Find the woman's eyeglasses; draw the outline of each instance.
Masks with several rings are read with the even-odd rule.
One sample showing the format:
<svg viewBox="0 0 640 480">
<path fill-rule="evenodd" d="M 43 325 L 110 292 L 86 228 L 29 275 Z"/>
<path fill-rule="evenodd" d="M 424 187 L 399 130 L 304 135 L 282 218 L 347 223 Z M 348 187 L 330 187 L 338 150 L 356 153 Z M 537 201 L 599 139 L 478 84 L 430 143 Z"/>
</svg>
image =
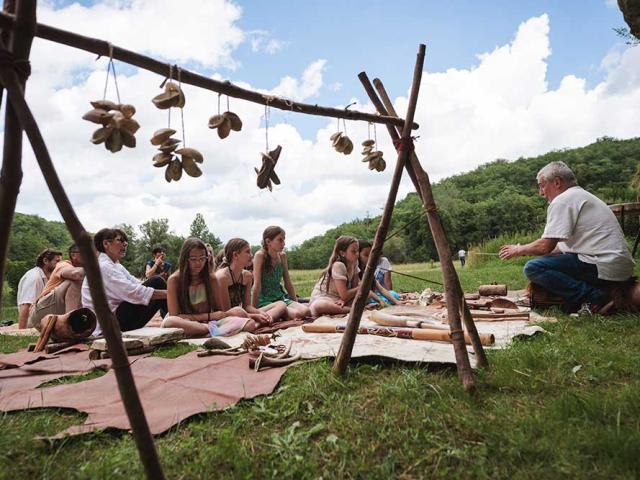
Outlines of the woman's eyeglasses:
<svg viewBox="0 0 640 480">
<path fill-rule="evenodd" d="M 201 263 L 206 262 L 206 261 L 208 257 L 206 255 L 204 256 L 192 257 L 188 257 L 188 261 L 192 263 Z"/>
</svg>

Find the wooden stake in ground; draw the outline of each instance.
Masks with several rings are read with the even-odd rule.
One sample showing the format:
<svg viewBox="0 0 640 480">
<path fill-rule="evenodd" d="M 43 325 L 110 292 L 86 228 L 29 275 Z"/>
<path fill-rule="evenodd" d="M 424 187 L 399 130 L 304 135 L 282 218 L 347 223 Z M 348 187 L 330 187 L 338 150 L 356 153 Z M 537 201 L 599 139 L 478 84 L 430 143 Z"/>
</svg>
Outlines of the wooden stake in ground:
<svg viewBox="0 0 640 480">
<path fill-rule="evenodd" d="M 413 170 L 418 181 L 424 208 L 439 256 L 443 270 L 443 278 L 447 301 L 447 307 L 458 374 L 464 389 L 468 391 L 474 388 L 473 375 L 467 351 L 464 342 L 460 317 L 462 313 L 479 365 L 487 365 L 487 360 L 481 342 L 467 306 L 464 302 L 461 288 L 451 258 L 451 254 L 443 227 L 434 201 L 428 176 L 421 166 L 416 154 L 412 151 L 407 168 Z M 395 114 L 393 107 L 380 81 L 376 82 L 382 101 L 378 97 L 370 83 L 366 74 L 362 73 L 359 77 L 370 98 L 379 112 Z M 390 135 L 395 142 L 399 138 L 395 129 L 389 128 Z"/>
<path fill-rule="evenodd" d="M 160 479 L 164 478 L 155 447 L 128 362 L 128 358 L 121 342 L 119 326 L 108 306 L 96 256 L 93 249 L 91 237 L 86 231 L 77 217 L 56 172 L 38 126 L 24 98 L 20 84 L 12 62 L 8 61 L 0 65 L 0 81 L 5 88 L 16 116 L 27 135 L 45 180 L 69 230 L 80 251 L 99 323 L 107 340 L 112 357 L 112 366 L 114 370 L 123 402 L 146 475 L 149 479 Z M 5 48 L 4 43 L 0 40 L 0 53 L 10 60 L 11 54 Z"/>
<path fill-rule="evenodd" d="M 456 272 L 451 259 L 450 249 L 447 255 L 445 251 L 447 262 L 447 267 L 457 288 L 460 293 L 460 300 L 461 312 L 465 326 L 473 341 L 472 343 L 477 359 L 477 365 L 484 367 L 488 367 L 488 361 L 478 335 L 477 329 L 473 320 L 468 306 L 465 301 L 463 292 Z M 435 202 L 432 195 L 429 177 L 422 167 L 417 156 L 414 151 L 410 157 L 408 168 L 414 171 L 425 191 L 423 198 L 430 199 L 429 204 L 435 209 Z M 382 83 L 379 79 L 374 79 L 374 83 L 382 99 L 383 105 L 378 100 L 376 107 L 381 106 L 383 111 L 387 112 L 394 117 L 396 112 L 386 92 Z M 448 250 L 448 242 L 436 209 L 435 213 L 439 220 L 435 223 L 439 225 L 442 237 Z M 423 207 L 428 214 L 430 207 L 423 199 Z M 432 235 L 435 239 L 435 234 L 432 229 Z M 374 92 L 374 97 L 377 97 Z"/>
<path fill-rule="evenodd" d="M 372 285 L 375 268 L 380 257 L 385 237 L 386 237 L 392 214 L 402 173 L 410 152 L 413 148 L 413 143 L 410 136 L 420 85 L 426 47 L 421 43 L 417 56 L 407 114 L 403 127 L 401 141 L 397 143 L 398 157 L 391 184 L 390 190 L 381 220 L 376 233 L 371 251 L 364 274 L 350 312 L 346 329 L 332 370 L 339 375 L 344 374 L 350 359 L 365 303 Z"/>
<path fill-rule="evenodd" d="M 2 227 L 0 231 L 0 311 L 2 303 L 3 281 L 7 258 L 9 238 L 17 199 L 23 176 L 21 165 L 22 155 L 22 130 L 17 120 L 12 106 L 7 105 L 5 116 L 5 124 L 2 168 L 0 172 L 0 223 Z M 24 90 L 28 73 L 28 61 L 36 24 L 36 0 L 19 0 L 16 7 L 14 0 L 5 0 L 3 7 L 11 13 L 16 12 L 16 22 L 14 30 L 3 31 L 3 36 L 6 40 L 15 62 L 20 62 L 22 73 L 19 78 L 20 87 Z M 0 99 L 3 93 L 0 88 Z M 27 325 L 20 325 L 21 329 Z"/>
</svg>

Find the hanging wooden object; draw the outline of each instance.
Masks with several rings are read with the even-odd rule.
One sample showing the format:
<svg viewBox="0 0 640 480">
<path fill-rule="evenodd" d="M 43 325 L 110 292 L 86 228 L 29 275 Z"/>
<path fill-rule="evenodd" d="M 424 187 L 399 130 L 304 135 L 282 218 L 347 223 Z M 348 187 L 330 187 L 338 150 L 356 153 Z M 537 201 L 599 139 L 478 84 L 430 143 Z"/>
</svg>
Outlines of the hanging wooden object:
<svg viewBox="0 0 640 480">
<path fill-rule="evenodd" d="M 270 192 L 272 189 L 272 182 L 279 186 L 280 180 L 274 170 L 280 155 L 282 148 L 279 144 L 275 149 L 266 153 L 262 153 L 262 165 L 260 169 L 254 168 L 257 174 L 257 186 L 261 189 L 268 188 Z"/>
<path fill-rule="evenodd" d="M 179 181 L 182 177 L 183 171 L 192 177 L 198 177 L 203 174 L 198 164 L 203 163 L 203 155 L 196 149 L 187 147 L 177 148 L 181 140 L 172 136 L 177 132 L 171 126 L 171 108 L 179 108 L 181 117 L 183 144 L 187 140 L 184 125 L 183 109 L 186 103 L 185 96 L 181 87 L 181 77 L 182 69 L 176 66 L 178 83 L 173 82 L 173 74 L 174 68 L 172 65 L 169 70 L 169 77 L 164 83 L 165 91 L 151 100 L 160 109 L 168 109 L 168 126 L 155 131 L 150 141 L 152 145 L 158 146 L 159 152 L 152 159 L 154 167 L 161 168 L 165 167 L 165 178 L 166 182 Z"/>
</svg>

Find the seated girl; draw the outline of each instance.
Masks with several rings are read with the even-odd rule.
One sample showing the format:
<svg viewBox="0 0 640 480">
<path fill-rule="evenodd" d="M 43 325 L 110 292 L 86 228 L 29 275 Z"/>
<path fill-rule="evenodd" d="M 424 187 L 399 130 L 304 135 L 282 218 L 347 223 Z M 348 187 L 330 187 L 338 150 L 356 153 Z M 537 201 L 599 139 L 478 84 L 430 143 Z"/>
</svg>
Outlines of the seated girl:
<svg viewBox="0 0 640 480">
<path fill-rule="evenodd" d="M 388 283 L 391 284 L 391 273 L 387 272 L 379 271 L 377 267 L 374 276 L 374 281 L 372 291 L 372 295 L 369 300 L 369 303 L 376 303 L 381 305 L 386 304 L 397 305 L 401 297 L 398 293 L 392 290 L 387 290 L 382 283 L 385 279 L 385 275 L 388 275 Z M 359 240 L 359 278 L 362 279 L 372 248 L 371 242 L 364 240 Z M 385 265 L 390 265 L 388 261 L 385 257 L 381 257 L 377 265 L 381 265 L 383 258 L 386 262 Z"/>
<path fill-rule="evenodd" d="M 206 246 L 202 241 L 196 238 L 188 238 L 184 243 L 181 250 L 179 260 L 179 268 L 168 278 L 167 304 L 169 313 L 162 322 L 162 327 L 175 327 L 184 329 L 186 337 L 224 336 L 232 335 L 241 331 L 254 331 L 257 325 L 242 308 L 236 307 L 221 312 L 219 307 L 219 290 L 218 283 L 214 275 L 209 269 L 209 264 Z"/>
<path fill-rule="evenodd" d="M 357 293 L 359 281 L 358 272 L 358 240 L 350 236 L 340 236 L 336 241 L 328 264 L 313 289 L 310 302 L 310 308 L 313 316 L 347 314 L 350 310 L 351 304 Z"/>
<path fill-rule="evenodd" d="M 224 248 L 224 254 L 215 276 L 220 287 L 220 296 L 221 308 L 225 310 L 235 307 L 243 308 L 253 320 L 262 325 L 269 325 L 281 319 L 286 313 L 287 305 L 282 301 L 271 303 L 257 310 L 251 303 L 251 290 L 253 282 L 253 274 L 245 269 L 252 261 L 252 255 L 250 245 L 245 239 L 233 238 L 227 242 Z"/>
<path fill-rule="evenodd" d="M 286 306 L 286 319 L 292 320 L 304 318 L 310 314 L 309 308 L 297 302 L 296 292 L 289 275 L 287 259 L 284 249 L 285 245 L 285 232 L 280 226 L 269 226 L 263 233 L 263 247 L 256 253 L 253 264 L 253 277 L 254 281 L 253 296 L 253 306 L 259 309 L 275 302 L 284 302 Z M 285 292 L 280 283 L 284 280 Z"/>
</svg>

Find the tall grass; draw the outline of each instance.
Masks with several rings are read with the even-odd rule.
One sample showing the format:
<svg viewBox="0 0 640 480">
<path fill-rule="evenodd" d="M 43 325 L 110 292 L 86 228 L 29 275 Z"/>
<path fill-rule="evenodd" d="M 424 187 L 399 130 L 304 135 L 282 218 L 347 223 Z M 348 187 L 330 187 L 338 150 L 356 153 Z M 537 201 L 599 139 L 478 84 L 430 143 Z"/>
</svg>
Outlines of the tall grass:
<svg viewBox="0 0 640 480">
<path fill-rule="evenodd" d="M 467 265 L 471 267 L 475 267 L 498 261 L 499 261 L 498 254 L 501 246 L 512 244 L 525 244 L 540 238 L 542 231 L 536 232 L 521 232 L 501 235 L 490 239 L 477 246 L 472 246 L 467 254 Z M 519 257 L 518 261 L 524 265 L 526 262 L 526 257 Z"/>
</svg>

